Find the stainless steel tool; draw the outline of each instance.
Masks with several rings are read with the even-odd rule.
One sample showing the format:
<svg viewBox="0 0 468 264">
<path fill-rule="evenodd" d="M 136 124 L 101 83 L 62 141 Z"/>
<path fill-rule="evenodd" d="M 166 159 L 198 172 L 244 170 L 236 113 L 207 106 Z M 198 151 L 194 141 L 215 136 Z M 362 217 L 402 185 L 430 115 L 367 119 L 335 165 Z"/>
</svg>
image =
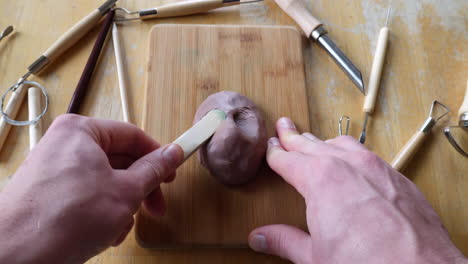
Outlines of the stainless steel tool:
<svg viewBox="0 0 468 264">
<path fill-rule="evenodd" d="M 11 26 L 8 26 L 7 29 L 6 27 L 2 33 L 0 33 L 0 41 L 7 36 L 13 32 L 14 30 L 13 26 L 9 25 Z"/>
<path fill-rule="evenodd" d="M 346 74 L 360 91 L 365 95 L 365 90 L 361 72 L 359 70 L 334 43 L 328 36 L 321 22 L 311 15 L 300 1 L 302 0 L 275 0 L 278 5 L 293 19 L 294 19 L 304 32 L 306 36 L 314 42 L 315 42 L 327 52 L 336 63 Z"/>
<path fill-rule="evenodd" d="M 444 128 L 444 133 L 451 145 L 461 154 L 466 157 L 468 157 L 468 80 L 467 83 L 467 87 L 465 93 L 464 99 L 458 113 L 459 121 L 458 126 L 450 126 Z"/>
<path fill-rule="evenodd" d="M 214 9 L 236 5 L 245 4 L 263 1 L 264 0 L 249 0 L 245 1 L 237 0 L 188 0 L 190 1 L 185 1 L 168 4 L 158 7 L 146 9 L 138 11 L 130 11 L 124 8 L 119 7 L 115 9 L 125 12 L 121 14 L 114 20 L 117 21 L 144 20 L 156 18 L 160 18 L 175 17 L 195 14 L 200 13 L 207 12 Z"/>
<path fill-rule="evenodd" d="M 399 171 L 404 170 L 408 163 L 417 151 L 422 145 L 426 137 L 438 121 L 444 117 L 449 114 L 450 110 L 447 106 L 436 100 L 432 102 L 430 110 L 429 115 L 423 124 L 420 128 L 409 140 L 396 156 L 391 163 L 392 167 Z"/>
</svg>

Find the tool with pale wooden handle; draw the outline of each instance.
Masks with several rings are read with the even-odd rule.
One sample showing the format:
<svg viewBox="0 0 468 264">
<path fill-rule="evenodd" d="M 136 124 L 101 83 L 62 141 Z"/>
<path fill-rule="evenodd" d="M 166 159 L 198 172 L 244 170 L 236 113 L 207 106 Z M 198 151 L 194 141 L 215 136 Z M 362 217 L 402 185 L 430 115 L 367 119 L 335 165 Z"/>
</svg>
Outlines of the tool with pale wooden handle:
<svg viewBox="0 0 468 264">
<path fill-rule="evenodd" d="M 36 87 L 32 87 L 28 89 L 28 112 L 30 121 L 40 114 L 41 110 L 41 90 Z M 29 125 L 29 134 L 30 150 L 32 150 L 39 141 L 42 136 L 42 129 L 41 120 L 37 120 L 39 121 L 34 124 Z"/>
<path fill-rule="evenodd" d="M 393 168 L 399 171 L 403 171 L 411 159 L 423 143 L 426 137 L 431 130 L 438 121 L 445 116 L 450 112 L 449 108 L 443 104 L 435 100 L 432 104 L 428 117 L 424 123 L 421 127 L 410 139 L 404 146 L 396 156 L 391 163 Z M 445 111 L 437 116 L 434 116 L 437 109 L 434 108 L 439 105 Z"/>
<path fill-rule="evenodd" d="M 209 112 L 199 121 L 188 130 L 179 137 L 172 143 L 179 145 L 183 149 L 184 153 L 184 161 L 188 158 L 205 142 L 215 133 L 217 129 L 222 123 L 226 119 L 226 115 L 224 111 L 218 109 L 214 109 Z"/>
<path fill-rule="evenodd" d="M 306 37 L 317 43 L 320 46 L 327 51 L 328 55 L 332 57 L 332 58 L 351 80 L 360 91 L 365 95 L 365 90 L 361 72 L 359 70 L 344 54 L 334 43 L 328 36 L 327 32 L 323 27 L 322 23 L 308 12 L 306 8 L 300 0 L 275 0 L 278 5 L 293 19 L 294 19 L 304 32 Z"/>
<path fill-rule="evenodd" d="M 23 84 L 23 85 L 18 86 L 18 88 L 13 92 L 12 93 L 4 111 L 7 115 L 12 116 L 16 116 L 25 97 L 27 90 L 27 86 Z M 11 125 L 2 117 L 0 117 L 0 151 L 1 149 L 11 128 Z"/>
<path fill-rule="evenodd" d="M 156 18 L 162 18 L 183 16 L 207 12 L 216 9 L 230 6 L 250 3 L 264 1 L 262 0 L 241 1 L 239 0 L 192 0 L 188 1 L 185 1 L 168 4 L 159 7 L 141 10 L 139 11 L 130 11 L 124 8 L 116 8 L 116 10 L 120 10 L 125 12 L 128 16 L 116 19 L 116 21 L 143 20 L 151 19 Z"/>
<path fill-rule="evenodd" d="M 379 35 L 372 65 L 371 72 L 369 80 L 367 93 L 364 100 L 363 109 L 364 114 L 365 112 L 365 117 L 361 133 L 359 138 L 359 142 L 364 144 L 366 139 L 366 130 L 369 117 L 373 112 L 375 107 L 377 97 L 380 84 L 381 76 L 384 64 L 386 54 L 387 46 L 389 35 L 389 29 L 387 26 L 391 8 L 389 8 L 385 25 L 380 31 Z"/>
<path fill-rule="evenodd" d="M 18 125 L 15 122 L 16 115 L 20 106 L 23 101 L 26 91 L 21 90 L 22 85 L 31 74 L 37 74 L 48 65 L 59 57 L 64 52 L 68 49 L 80 39 L 98 23 L 104 14 L 105 14 L 113 7 L 117 0 L 108 0 L 98 8 L 85 17 L 81 20 L 65 33 L 54 43 L 35 61 L 28 67 L 28 72 L 21 77 L 18 81 L 7 90 L 2 98 L 2 105 L 3 106 L 5 95 L 11 91 L 12 95 L 9 100 L 5 110 L 2 107 L 0 121 L 0 149 L 10 129 L 10 125 L 13 124 Z M 21 122 L 22 125 L 30 125 L 35 122 Z M 46 97 L 47 102 L 47 94 Z"/>
<path fill-rule="evenodd" d="M 112 36 L 115 56 L 117 69 L 118 80 L 120 93 L 122 110 L 123 114 L 123 120 L 126 122 L 130 122 L 130 115 L 128 107 L 127 85 L 126 74 L 122 54 L 119 32 L 116 24 L 114 23 L 112 27 Z"/>
<path fill-rule="evenodd" d="M 468 157 L 468 150 L 466 144 L 460 144 L 460 141 L 466 140 L 466 137 L 457 139 L 452 133 L 454 129 L 461 130 L 459 129 L 465 130 L 462 132 L 468 133 L 468 80 L 463 102 L 458 111 L 459 122 L 458 126 L 449 126 L 444 129 L 444 133 L 447 138 L 454 148 L 461 154 L 466 157 Z"/>
</svg>

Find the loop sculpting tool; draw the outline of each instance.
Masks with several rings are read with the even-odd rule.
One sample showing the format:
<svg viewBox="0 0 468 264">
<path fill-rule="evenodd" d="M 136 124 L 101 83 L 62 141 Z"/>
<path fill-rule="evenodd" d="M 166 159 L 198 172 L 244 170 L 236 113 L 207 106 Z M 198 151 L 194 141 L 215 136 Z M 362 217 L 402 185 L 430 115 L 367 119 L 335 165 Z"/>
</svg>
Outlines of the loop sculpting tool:
<svg viewBox="0 0 468 264">
<path fill-rule="evenodd" d="M 340 117 L 338 124 L 338 128 L 339 136 L 347 135 L 349 134 L 350 122 L 350 117 L 344 115 Z M 346 127 L 344 133 L 343 132 L 343 124 L 342 126 L 343 120 L 346 120 Z"/>
<path fill-rule="evenodd" d="M 162 18 L 183 16 L 206 12 L 219 8 L 243 4 L 245 4 L 263 1 L 264 0 L 250 0 L 246 1 L 234 0 L 191 0 L 189 1 L 185 1 L 168 4 L 159 7 L 141 10 L 139 11 L 130 11 L 124 8 L 119 7 L 115 10 L 120 10 L 124 12 L 124 16 L 120 15 L 121 16 L 114 21 L 144 20 L 156 18 Z"/>
<path fill-rule="evenodd" d="M 404 170 L 408 163 L 417 151 L 422 145 L 426 137 L 438 121 L 445 116 L 450 112 L 449 108 L 443 104 L 435 100 L 432 104 L 428 117 L 424 123 L 421 127 L 410 139 L 406 144 L 400 151 L 396 156 L 391 163 L 392 167 L 397 170 L 400 171 Z M 442 110 L 442 112 L 438 111 Z"/>
<path fill-rule="evenodd" d="M 23 75 L 17 82 L 8 89 L 2 98 L 2 102 L 0 122 L 0 148 L 9 131 L 10 125 L 29 125 L 35 123 L 37 120 L 32 120 L 20 122 L 15 120 L 20 104 L 22 104 L 26 93 L 23 84 L 25 84 L 28 77 L 33 74 L 37 74 L 54 61 L 93 28 L 100 20 L 115 4 L 118 0 L 108 0 L 103 4 L 81 20 L 65 33 L 54 43 L 35 61 L 28 67 L 28 72 Z M 6 96 L 11 90 L 12 94 L 7 104 L 6 110 L 3 109 L 3 103 Z M 29 82 L 32 84 L 44 90 L 42 86 L 34 82 Z M 46 98 L 46 107 L 48 99 L 47 94 L 45 94 Z"/>
<path fill-rule="evenodd" d="M 468 80 L 467 83 L 467 87 L 465 93 L 464 100 L 458 112 L 459 122 L 458 126 L 453 126 L 445 127 L 444 133 L 448 140 L 455 149 L 461 154 L 466 157 L 468 157 L 468 142 L 466 142 L 468 131 Z M 462 130 L 458 132 L 462 132 L 465 137 L 461 137 L 457 138 L 454 134 L 455 130 Z"/>
<path fill-rule="evenodd" d="M 385 59 L 389 34 L 388 21 L 390 13 L 391 7 L 388 10 L 386 22 L 385 26 L 381 28 L 378 39 L 375 53 L 373 61 L 372 66 L 370 77 L 368 85 L 368 90 L 364 100 L 363 109 L 364 114 L 365 112 L 365 117 L 361 133 L 359 139 L 360 143 L 364 144 L 366 139 L 366 132 L 369 115 L 373 113 L 375 107 L 378 91 L 379 90 L 382 71 Z"/>
<path fill-rule="evenodd" d="M 325 50 L 346 74 L 360 91 L 365 95 L 365 90 L 361 72 L 359 70 L 334 43 L 328 36 L 321 22 L 309 13 L 301 2 L 303 0 L 275 0 L 278 5 L 299 25 L 304 32 L 307 38 L 308 38 L 315 42 Z"/>
</svg>

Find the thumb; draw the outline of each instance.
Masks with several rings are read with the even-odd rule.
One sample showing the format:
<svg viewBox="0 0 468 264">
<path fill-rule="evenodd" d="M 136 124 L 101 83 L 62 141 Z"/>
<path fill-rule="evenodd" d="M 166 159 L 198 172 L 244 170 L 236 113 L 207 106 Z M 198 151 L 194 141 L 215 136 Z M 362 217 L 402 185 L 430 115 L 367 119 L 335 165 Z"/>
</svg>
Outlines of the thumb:
<svg viewBox="0 0 468 264">
<path fill-rule="evenodd" d="M 184 155 L 181 147 L 175 144 L 169 144 L 154 151 L 142 157 L 133 163 L 126 171 L 134 175 L 133 177 L 138 178 L 143 185 L 145 196 L 149 194 L 153 190 L 168 177 L 172 175 L 175 170 L 182 164 Z"/>
<path fill-rule="evenodd" d="M 310 236 L 305 232 L 295 227 L 284 225 L 270 225 L 258 228 L 252 231 L 249 236 L 249 246 L 255 251 L 275 255 L 291 261 L 295 263 L 310 263 L 310 258 L 311 254 L 309 245 L 310 241 Z"/>
</svg>

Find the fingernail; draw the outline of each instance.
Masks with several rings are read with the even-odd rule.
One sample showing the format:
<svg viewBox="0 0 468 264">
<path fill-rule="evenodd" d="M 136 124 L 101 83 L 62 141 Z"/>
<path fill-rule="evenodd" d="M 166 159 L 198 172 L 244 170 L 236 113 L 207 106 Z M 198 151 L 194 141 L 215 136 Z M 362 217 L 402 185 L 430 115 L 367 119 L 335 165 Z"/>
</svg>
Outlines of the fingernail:
<svg viewBox="0 0 468 264">
<path fill-rule="evenodd" d="M 278 138 L 274 137 L 273 137 L 268 140 L 268 144 L 271 146 L 280 146 L 280 143 Z"/>
<path fill-rule="evenodd" d="M 279 119 L 278 123 L 280 127 L 289 129 L 293 129 L 295 130 L 296 128 L 294 124 L 289 118 L 283 117 Z"/>
<path fill-rule="evenodd" d="M 164 160 L 168 163 L 172 165 L 178 165 L 182 160 L 182 151 L 180 147 L 175 144 L 171 144 L 167 146 L 166 146 L 162 153 Z"/>
<path fill-rule="evenodd" d="M 249 242 L 250 247 L 255 251 L 257 251 L 264 252 L 267 248 L 267 246 L 266 237 L 262 235 L 257 234 L 253 236 L 252 236 Z"/>
</svg>

